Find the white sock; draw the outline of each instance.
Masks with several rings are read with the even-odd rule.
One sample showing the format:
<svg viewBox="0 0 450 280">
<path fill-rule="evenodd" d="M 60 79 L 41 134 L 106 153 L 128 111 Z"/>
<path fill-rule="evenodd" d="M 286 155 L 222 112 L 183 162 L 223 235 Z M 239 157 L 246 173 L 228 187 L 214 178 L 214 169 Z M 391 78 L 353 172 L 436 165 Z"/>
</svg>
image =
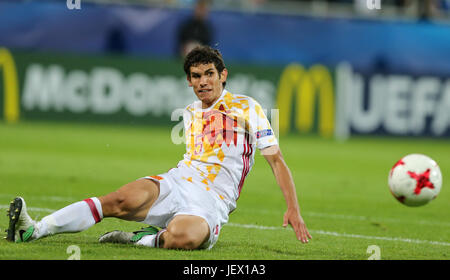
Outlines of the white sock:
<svg viewBox="0 0 450 280">
<path fill-rule="evenodd" d="M 148 235 L 144 236 L 137 242 L 136 241 L 136 245 L 159 248 L 159 240 L 162 233 L 166 231 L 166 229 L 162 229 L 156 234 L 152 235 Z"/>
<path fill-rule="evenodd" d="M 138 245 L 150 247 L 156 247 L 155 244 L 156 236 L 155 234 L 153 235 L 149 235 L 143 236 L 137 243 L 136 241 L 136 245 Z"/>
<path fill-rule="evenodd" d="M 49 235 L 61 233 L 69 233 L 84 231 L 102 220 L 103 216 L 101 205 L 100 201 L 95 197 L 71 204 L 45 217 L 40 221 L 36 223 L 35 230 L 33 238 L 37 239 Z"/>
</svg>

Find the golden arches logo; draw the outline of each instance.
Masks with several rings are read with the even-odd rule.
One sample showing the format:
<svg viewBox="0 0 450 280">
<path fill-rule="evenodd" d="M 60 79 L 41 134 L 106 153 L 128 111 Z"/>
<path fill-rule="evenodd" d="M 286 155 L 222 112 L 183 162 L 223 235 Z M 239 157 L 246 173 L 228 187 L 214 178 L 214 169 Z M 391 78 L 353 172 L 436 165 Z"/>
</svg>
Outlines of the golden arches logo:
<svg viewBox="0 0 450 280">
<path fill-rule="evenodd" d="M 318 125 L 319 133 L 323 136 L 329 137 L 333 135 L 334 131 L 334 110 L 335 112 L 333 80 L 329 71 L 324 65 L 314 65 L 308 70 L 298 64 L 291 64 L 286 67 L 281 75 L 277 92 L 277 97 L 276 102 L 279 109 L 279 127 L 280 133 L 287 133 L 291 126 L 292 102 L 295 93 L 296 107 L 295 125 L 296 129 L 301 132 L 309 132 L 313 128 L 316 104 L 316 95 L 318 95 L 317 99 L 319 104 Z"/>
<path fill-rule="evenodd" d="M 4 96 L 4 106 L 3 111 L 4 117 L 7 122 L 14 122 L 18 121 L 20 113 L 19 104 L 19 90 L 17 73 L 15 63 L 13 58 L 11 54 L 8 50 L 4 48 L 0 48 L 0 70 L 3 70 L 3 82 L 4 86 L 3 90 Z"/>
</svg>

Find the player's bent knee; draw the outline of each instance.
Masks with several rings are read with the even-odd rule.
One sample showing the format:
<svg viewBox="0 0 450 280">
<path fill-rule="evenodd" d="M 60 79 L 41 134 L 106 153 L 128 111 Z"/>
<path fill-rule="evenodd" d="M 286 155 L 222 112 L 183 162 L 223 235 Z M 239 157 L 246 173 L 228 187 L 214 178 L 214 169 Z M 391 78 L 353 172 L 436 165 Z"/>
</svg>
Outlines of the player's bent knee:
<svg viewBox="0 0 450 280">
<path fill-rule="evenodd" d="M 168 228 L 164 243 L 165 248 L 175 249 L 179 249 L 192 250 L 197 249 L 208 239 L 209 235 L 209 227 L 207 223 L 201 218 L 196 219 L 198 220 L 193 219 L 187 220 L 179 220 L 175 223 L 171 223 Z"/>
<path fill-rule="evenodd" d="M 202 245 L 203 241 L 203 238 L 186 232 L 169 232 L 170 237 L 165 243 L 165 248 L 175 249 L 194 250 L 198 248 Z"/>
</svg>

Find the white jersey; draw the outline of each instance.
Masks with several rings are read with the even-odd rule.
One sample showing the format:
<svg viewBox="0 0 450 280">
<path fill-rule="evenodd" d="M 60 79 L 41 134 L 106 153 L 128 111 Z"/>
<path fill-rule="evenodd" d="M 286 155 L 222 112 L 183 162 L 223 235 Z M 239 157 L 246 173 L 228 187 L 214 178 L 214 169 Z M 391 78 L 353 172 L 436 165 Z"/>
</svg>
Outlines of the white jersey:
<svg viewBox="0 0 450 280">
<path fill-rule="evenodd" d="M 224 90 L 218 100 L 209 108 L 203 110 L 201 101 L 196 101 L 186 107 L 183 117 L 184 121 L 186 145 L 186 152 L 177 167 L 182 171 L 183 179 L 202 187 L 224 201 L 230 213 L 236 208 L 236 202 L 240 195 L 245 179 L 253 165 L 255 148 L 263 149 L 278 143 L 270 124 L 261 106 L 253 98 L 243 95 L 236 95 Z"/>
</svg>

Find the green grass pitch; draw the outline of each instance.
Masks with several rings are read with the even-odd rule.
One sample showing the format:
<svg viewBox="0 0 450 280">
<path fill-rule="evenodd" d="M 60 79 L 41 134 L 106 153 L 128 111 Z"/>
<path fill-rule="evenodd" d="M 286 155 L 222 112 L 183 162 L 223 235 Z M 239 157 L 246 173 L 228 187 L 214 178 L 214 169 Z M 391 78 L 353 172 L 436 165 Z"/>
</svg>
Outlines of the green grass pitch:
<svg viewBox="0 0 450 280">
<path fill-rule="evenodd" d="M 448 140 L 427 139 L 354 137 L 345 143 L 311 136 L 281 136 L 280 143 L 285 159 L 293 174 L 299 198 L 302 214 L 313 238 L 307 245 L 297 241 L 291 228 L 284 229 L 281 225 L 286 205 L 269 166 L 258 152 L 255 156 L 256 162 L 245 183 L 235 212 L 231 214 L 229 222 L 222 230 L 218 243 L 211 251 L 190 251 L 166 250 L 114 244 L 98 244 L 98 237 L 105 232 L 116 229 L 132 231 L 140 228 L 143 224 L 110 218 L 81 233 L 56 235 L 25 244 L 15 244 L 0 239 L 0 259 L 49 259 L 64 260 L 73 256 L 70 245 L 78 246 L 82 260 L 148 259 L 217 260 L 287 260 L 367 260 L 377 253 L 368 246 L 375 245 L 382 260 L 397 259 L 450 259 L 450 187 L 447 182 L 450 177 L 450 144 Z M 69 204 L 89 197 L 103 195 L 115 190 L 124 184 L 143 176 L 162 173 L 175 166 L 182 157 L 185 147 L 171 143 L 170 128 L 30 122 L 24 122 L 12 125 L 0 123 L 0 209 L 4 211 L 0 218 L 0 229 L 3 235 L 8 223 L 5 211 L 11 199 L 18 195 L 25 197 L 31 217 L 38 220 L 52 212 Z M 437 199 L 422 207 L 412 208 L 400 204 L 390 194 L 387 185 L 388 171 L 398 159 L 409 153 L 424 153 L 435 159 L 441 167 L 444 180 L 443 187 Z"/>
</svg>

